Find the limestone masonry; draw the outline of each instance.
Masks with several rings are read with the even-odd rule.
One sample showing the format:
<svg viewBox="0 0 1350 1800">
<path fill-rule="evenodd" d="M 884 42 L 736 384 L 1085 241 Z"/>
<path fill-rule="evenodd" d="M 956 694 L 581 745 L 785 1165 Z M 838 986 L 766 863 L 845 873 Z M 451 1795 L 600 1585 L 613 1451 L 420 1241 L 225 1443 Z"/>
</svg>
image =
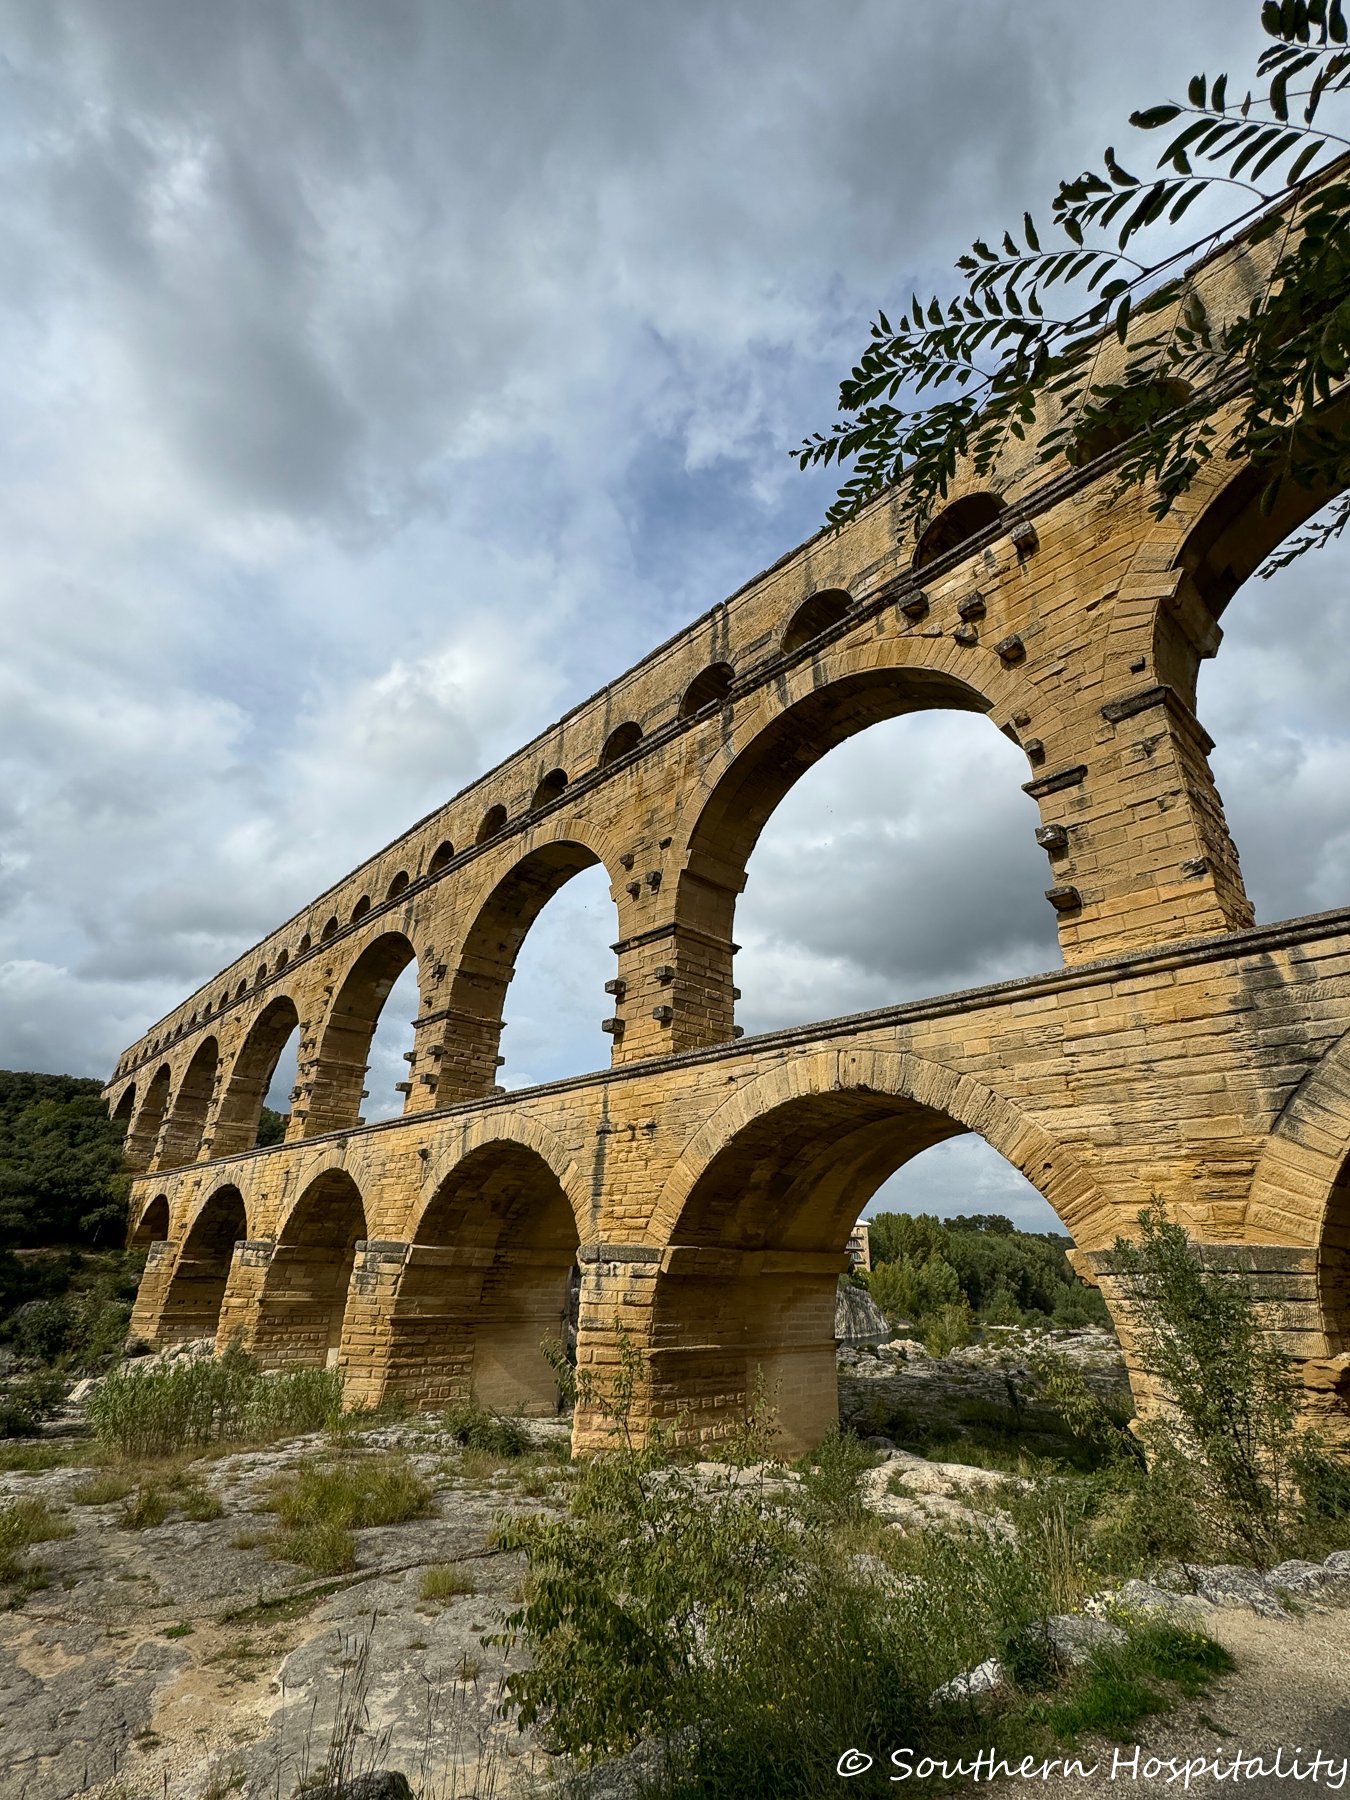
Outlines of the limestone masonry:
<svg viewBox="0 0 1350 1800">
<path fill-rule="evenodd" d="M 1032 446 L 1014 444 L 992 477 L 963 479 L 917 541 L 888 497 L 839 534 L 818 536 L 689 627 L 292 918 L 126 1050 L 106 1091 L 135 1168 L 132 1241 L 150 1248 L 133 1327 L 153 1343 L 236 1334 L 268 1364 L 339 1362 L 354 1400 L 399 1392 L 424 1405 L 471 1392 L 492 1407 L 552 1412 L 555 1380 L 540 1344 L 561 1337 L 579 1268 L 578 1362 L 604 1380 L 625 1335 L 644 1352 L 643 1413 L 676 1418 L 691 1437 L 723 1430 L 762 1370 L 789 1444 L 813 1442 L 835 1418 L 834 1296 L 851 1226 L 879 1184 L 909 1157 L 958 1132 L 979 1132 L 1041 1191 L 1076 1240 L 1079 1267 L 1114 1299 L 1103 1253 L 1156 1193 L 1207 1251 L 1254 1270 L 1303 1369 L 1311 1411 L 1350 1432 L 1350 910 L 1256 928 L 1194 708 L 1198 662 L 1218 649 L 1222 608 L 1263 557 L 1325 497 L 1292 492 L 1263 517 L 1252 472 L 1218 456 L 1179 509 L 1157 521 L 1150 491 L 1117 489 L 1118 445 L 1079 465 L 1037 463 Z M 935 706 L 980 712 L 1024 750 L 1065 966 L 1040 976 L 751 1039 L 736 1035 L 733 914 L 757 834 L 799 775 L 831 748 L 879 719 Z M 576 872 L 604 865 L 617 913 L 609 1069 L 511 1094 L 495 1087 L 504 996 L 524 937 L 546 901 Z M 421 994 L 402 1118 L 366 1126 L 360 1112 L 369 1047 L 384 996 L 414 960 Z M 1235 243 L 1190 272 L 1214 313 L 1249 296 L 1270 252 Z M 285 1144 L 255 1148 L 259 1112 L 282 1048 L 298 1024 L 300 1051 Z M 604 1426 L 582 1407 L 574 1441 L 595 1443 Z"/>
</svg>

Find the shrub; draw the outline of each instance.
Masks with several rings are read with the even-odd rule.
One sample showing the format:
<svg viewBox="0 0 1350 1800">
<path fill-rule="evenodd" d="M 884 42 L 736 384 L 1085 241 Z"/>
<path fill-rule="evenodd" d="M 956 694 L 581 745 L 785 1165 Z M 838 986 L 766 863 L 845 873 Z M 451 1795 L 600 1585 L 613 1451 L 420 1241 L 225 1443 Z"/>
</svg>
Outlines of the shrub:
<svg viewBox="0 0 1350 1800">
<path fill-rule="evenodd" d="M 337 1371 L 298 1369 L 265 1375 L 253 1359 L 234 1347 L 219 1357 L 149 1369 L 124 1368 L 105 1378 L 90 1396 L 87 1417 L 97 1439 L 132 1457 L 161 1457 L 204 1448 L 218 1442 L 264 1442 L 321 1428 L 331 1423 L 341 1410 L 341 1376 Z"/>
<path fill-rule="evenodd" d="M 22 1552 L 34 1544 L 73 1536 L 73 1525 L 43 1500 L 19 1500 L 0 1508 L 0 1583 L 34 1586 L 37 1570 L 22 1560 Z"/>
<path fill-rule="evenodd" d="M 1167 1485 L 1173 1507 L 1183 1510 L 1197 1550 L 1239 1556 L 1263 1566 L 1296 1546 L 1314 1511 L 1338 1488 L 1339 1474 L 1313 1437 L 1299 1430 L 1300 1392 L 1289 1360 L 1243 1273 L 1205 1267 L 1182 1226 L 1170 1220 L 1161 1201 L 1140 1212 L 1141 1241 L 1116 1240 L 1113 1262 L 1129 1302 L 1143 1363 L 1161 1386 L 1167 1410 L 1141 1427 L 1156 1480 Z"/>
<path fill-rule="evenodd" d="M 0 1389 L 0 1438 L 15 1438 L 36 1436 L 45 1421 L 59 1411 L 65 1399 L 67 1383 L 60 1375 L 52 1373 L 35 1373 L 13 1380 Z"/>
<path fill-rule="evenodd" d="M 430 1566 L 423 1574 L 419 1588 L 420 1598 L 425 1601 L 443 1600 L 475 1593 L 477 1589 L 472 1573 L 461 1564 L 446 1563 Z"/>
<path fill-rule="evenodd" d="M 530 1442 L 527 1432 L 519 1420 L 485 1409 L 472 1400 L 453 1404 L 444 1414 L 445 1429 L 455 1442 L 468 1449 L 507 1459 L 519 1458 L 529 1450 Z"/>
<path fill-rule="evenodd" d="M 270 1486 L 268 1503 L 283 1528 L 272 1541 L 273 1554 L 282 1559 L 297 1561 L 319 1573 L 340 1573 L 355 1567 L 354 1529 L 401 1523 L 426 1515 L 432 1508 L 432 1492 L 403 1457 L 379 1457 L 304 1466 L 295 1473 L 280 1477 Z"/>
</svg>

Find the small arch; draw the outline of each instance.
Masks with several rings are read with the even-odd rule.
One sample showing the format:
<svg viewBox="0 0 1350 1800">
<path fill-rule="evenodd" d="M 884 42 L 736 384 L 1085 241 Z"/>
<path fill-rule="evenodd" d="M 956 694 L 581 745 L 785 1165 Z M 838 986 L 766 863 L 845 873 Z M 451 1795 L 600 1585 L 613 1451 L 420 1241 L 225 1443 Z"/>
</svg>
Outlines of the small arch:
<svg viewBox="0 0 1350 1800">
<path fill-rule="evenodd" d="M 704 669 L 687 687 L 679 705 L 677 717 L 682 720 L 689 719 L 711 706 L 724 704 L 729 696 L 734 677 L 734 669 L 727 662 L 718 662 Z"/>
<path fill-rule="evenodd" d="M 641 726 L 631 720 L 618 725 L 607 737 L 599 758 L 599 767 L 606 768 L 628 754 L 637 747 L 644 735 Z"/>
<path fill-rule="evenodd" d="M 289 960 L 289 952 L 283 948 L 278 954 L 275 965 L 275 971 L 278 975 L 288 966 Z"/>
<path fill-rule="evenodd" d="M 241 1193 L 232 1183 L 215 1190 L 200 1209 L 179 1251 L 165 1297 L 157 1337 L 161 1345 L 216 1337 L 236 1243 L 247 1238 L 247 1216 Z"/>
<path fill-rule="evenodd" d="M 310 934 L 307 932 L 302 935 L 298 945 L 297 954 L 303 955 L 308 952 L 312 947 L 312 939 Z"/>
<path fill-rule="evenodd" d="M 393 900 L 403 893 L 409 885 L 410 879 L 407 870 L 400 870 L 391 881 L 386 892 L 386 900 Z"/>
<path fill-rule="evenodd" d="M 248 989 L 247 981 L 240 981 L 237 986 L 235 992 L 235 999 L 238 1000 L 242 999 L 246 996 Z"/>
<path fill-rule="evenodd" d="M 1085 408 L 1073 428 L 1064 454 L 1071 467 L 1083 467 L 1104 456 L 1168 414 L 1177 411 L 1191 399 L 1194 390 L 1182 379 L 1162 377 L 1138 382 L 1113 385 L 1093 390 L 1095 397 Z"/>
<path fill-rule="evenodd" d="M 354 1180 L 342 1171 L 329 1170 L 314 1178 L 286 1217 L 271 1257 L 264 1282 L 251 1349 L 266 1368 L 293 1365 L 319 1367 L 337 1365 L 357 1246 L 367 1238 L 367 1225 L 361 1193 Z"/>
<path fill-rule="evenodd" d="M 920 536 L 912 564 L 916 571 L 948 555 L 962 544 L 984 532 L 999 521 L 1006 509 L 1005 503 L 996 494 L 978 491 L 953 502 L 937 515 Z"/>
<path fill-rule="evenodd" d="M 852 607 L 851 597 L 846 591 L 834 589 L 818 592 L 806 600 L 794 613 L 784 633 L 781 644 L 783 654 L 791 654 L 846 618 Z"/>
<path fill-rule="evenodd" d="M 558 799 L 567 787 L 569 778 L 566 772 L 560 768 L 555 768 L 543 776 L 537 786 L 530 803 L 531 810 L 543 807 Z"/>
<path fill-rule="evenodd" d="M 498 803 L 489 808 L 485 814 L 476 836 L 476 843 L 480 845 L 487 842 L 503 830 L 507 822 L 507 811 L 504 805 Z"/>
<path fill-rule="evenodd" d="M 128 1247 L 132 1249 L 147 1249 L 152 1243 L 168 1240 L 170 1217 L 168 1197 L 162 1194 L 152 1199 L 142 1212 L 128 1238 Z"/>
<path fill-rule="evenodd" d="M 206 1001 L 203 1006 L 202 1013 L 203 1022 L 209 1021 L 213 1014 L 213 1006 L 210 1001 Z"/>
<path fill-rule="evenodd" d="M 335 915 L 330 917 L 322 929 L 320 941 L 327 942 L 335 936 L 340 927 L 338 917 Z"/>
<path fill-rule="evenodd" d="M 362 895 L 354 905 L 351 915 L 351 922 L 355 923 L 364 918 L 371 908 L 371 901 L 369 895 Z"/>
<path fill-rule="evenodd" d="M 428 875 L 437 875 L 448 866 L 453 859 L 455 854 L 454 845 L 447 840 L 440 843 L 432 854 L 428 867 Z"/>
<path fill-rule="evenodd" d="M 258 968 L 255 978 L 255 986 L 260 986 L 266 981 L 268 974 L 268 964 L 264 962 Z"/>
<path fill-rule="evenodd" d="M 220 996 L 217 1008 L 218 1011 L 224 1011 L 228 1006 L 230 1002 L 230 995 L 227 988 Z"/>
</svg>

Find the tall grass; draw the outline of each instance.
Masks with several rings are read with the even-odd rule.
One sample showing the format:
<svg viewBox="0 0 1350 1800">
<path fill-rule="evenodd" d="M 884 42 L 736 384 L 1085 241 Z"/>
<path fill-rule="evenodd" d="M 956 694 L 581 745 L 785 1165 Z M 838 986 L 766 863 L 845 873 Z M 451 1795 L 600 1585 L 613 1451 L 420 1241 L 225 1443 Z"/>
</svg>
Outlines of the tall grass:
<svg viewBox="0 0 1350 1800">
<path fill-rule="evenodd" d="M 341 1412 L 342 1386 L 338 1371 L 301 1368 L 268 1375 L 245 1353 L 233 1347 L 219 1357 L 144 1370 L 122 1369 L 104 1379 L 90 1396 L 87 1416 L 96 1439 L 130 1457 L 166 1457 L 227 1442 L 266 1442 L 332 1425 Z"/>
<path fill-rule="evenodd" d="M 272 1553 L 280 1559 L 298 1562 L 319 1574 L 345 1573 L 356 1567 L 354 1532 L 357 1528 L 404 1523 L 427 1514 L 432 1507 L 432 1492 L 403 1457 L 383 1457 L 307 1465 L 272 1482 L 268 1504 L 278 1517 L 282 1528 L 271 1541 Z"/>
</svg>

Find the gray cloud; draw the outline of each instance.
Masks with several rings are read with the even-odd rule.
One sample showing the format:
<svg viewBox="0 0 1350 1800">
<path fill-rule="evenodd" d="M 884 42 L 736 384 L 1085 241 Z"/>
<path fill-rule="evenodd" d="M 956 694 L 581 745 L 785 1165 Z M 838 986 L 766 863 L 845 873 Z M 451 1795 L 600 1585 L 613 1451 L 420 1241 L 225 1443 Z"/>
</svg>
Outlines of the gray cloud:
<svg viewBox="0 0 1350 1800">
<path fill-rule="evenodd" d="M 240 9 L 193 0 L 0 0 L 0 353 L 8 428 L 0 445 L 0 994 L 0 1062 L 95 1073 L 182 992 L 533 730 L 816 526 L 828 488 L 794 470 L 784 450 L 830 416 L 836 382 L 878 304 L 938 281 L 970 237 L 1047 200 L 1137 105 L 1256 46 L 1255 6 L 1139 0 L 1125 15 L 1056 0 L 918 9 L 888 0 L 576 7 L 297 0 Z M 902 721 L 921 784 L 895 783 L 895 742 L 882 731 L 834 754 L 786 804 L 760 843 L 738 919 L 747 1022 L 761 1027 L 1028 971 L 1056 959 L 1018 757 L 973 719 Z M 1200 699 L 1250 884 L 1265 917 L 1339 902 L 1350 874 L 1348 682 L 1326 654 L 1329 612 L 1350 562 L 1346 550 L 1237 598 Z M 507 1079 L 542 1079 L 595 1063 L 612 924 L 579 879 L 538 922 L 511 999 Z M 380 1046 L 380 1080 L 399 1078 L 399 1051 Z"/>
</svg>

